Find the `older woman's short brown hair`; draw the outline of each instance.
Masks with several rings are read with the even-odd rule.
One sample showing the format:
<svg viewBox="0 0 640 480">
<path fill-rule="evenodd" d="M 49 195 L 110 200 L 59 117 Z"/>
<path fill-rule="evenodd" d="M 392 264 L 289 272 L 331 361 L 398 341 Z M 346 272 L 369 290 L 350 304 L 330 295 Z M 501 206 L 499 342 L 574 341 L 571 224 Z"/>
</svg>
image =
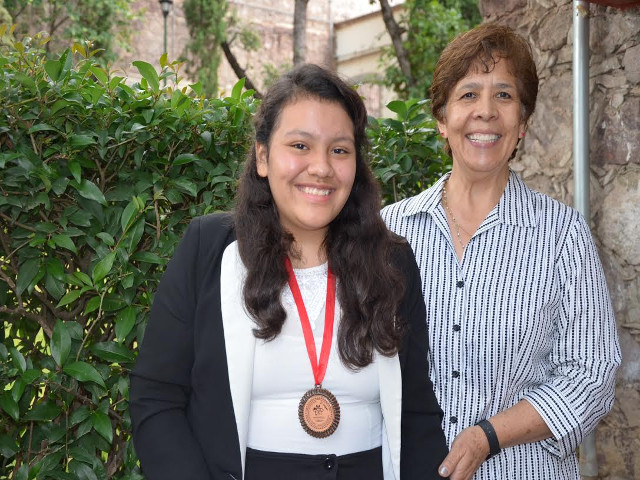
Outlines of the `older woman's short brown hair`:
<svg viewBox="0 0 640 480">
<path fill-rule="evenodd" d="M 441 122 L 445 120 L 445 109 L 451 90 L 469 71 L 472 66 L 479 65 L 485 73 L 491 72 L 499 59 L 507 59 L 509 70 L 515 78 L 519 96 L 523 106 L 522 118 L 525 123 L 534 111 L 538 92 L 538 77 L 530 46 L 526 39 L 514 32 L 511 28 L 487 22 L 459 35 L 446 46 L 437 63 L 431 87 L 431 107 L 434 117 Z"/>
</svg>

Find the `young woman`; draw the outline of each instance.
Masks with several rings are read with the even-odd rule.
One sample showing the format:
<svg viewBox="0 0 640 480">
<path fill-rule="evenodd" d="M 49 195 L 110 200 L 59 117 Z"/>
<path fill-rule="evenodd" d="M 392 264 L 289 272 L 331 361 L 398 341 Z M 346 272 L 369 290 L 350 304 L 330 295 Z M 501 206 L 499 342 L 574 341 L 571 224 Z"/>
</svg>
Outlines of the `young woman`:
<svg viewBox="0 0 640 480">
<path fill-rule="evenodd" d="M 283 76 L 268 92 L 255 119 L 255 143 L 240 182 L 236 210 L 231 214 L 204 216 L 193 221 L 167 269 L 155 298 L 151 318 L 131 381 L 131 412 L 136 450 L 147 479 L 382 479 L 438 479 L 437 466 L 447 454 L 439 409 L 427 372 L 428 341 L 419 274 L 410 246 L 387 230 L 379 215 L 380 199 L 377 185 L 366 162 L 366 110 L 357 93 L 335 75 L 315 65 L 304 65 Z"/>
</svg>

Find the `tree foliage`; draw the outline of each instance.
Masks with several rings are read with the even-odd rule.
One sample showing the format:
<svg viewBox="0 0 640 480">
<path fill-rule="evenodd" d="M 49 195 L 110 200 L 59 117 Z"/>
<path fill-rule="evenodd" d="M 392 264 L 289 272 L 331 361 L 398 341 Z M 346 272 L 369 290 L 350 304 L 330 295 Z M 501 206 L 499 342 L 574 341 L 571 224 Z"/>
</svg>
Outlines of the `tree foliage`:
<svg viewBox="0 0 640 480">
<path fill-rule="evenodd" d="M 372 168 L 382 187 L 383 203 L 389 204 L 419 193 L 432 184 L 443 174 L 451 169 L 451 159 L 443 152 L 443 143 L 437 133 L 436 123 L 429 113 L 427 100 L 411 99 L 406 101 L 396 100 L 389 103 L 387 107 L 396 114 L 396 118 L 369 118 L 368 136 L 371 143 L 370 155 Z"/>
<path fill-rule="evenodd" d="M 203 90 L 207 96 L 218 96 L 218 85 L 217 74 L 221 58 L 221 51 L 220 46 L 226 39 L 226 25 L 225 18 L 228 8 L 226 0 L 185 0 L 183 7 L 189 34 L 189 40 L 186 46 L 189 73 L 194 74 L 199 82 L 203 85 Z"/>
<path fill-rule="evenodd" d="M 74 43 L 87 38 L 92 39 L 95 48 L 100 50 L 98 56 L 103 55 L 108 59 L 113 59 L 115 48 L 128 48 L 132 22 L 137 16 L 132 9 L 130 0 L 4 0 L 4 4 L 17 26 L 17 33 L 21 36 L 25 34 L 31 35 L 44 31 L 49 38 L 54 38 L 55 50 L 63 50 Z M 51 49 L 51 42 L 45 48 Z"/>
<path fill-rule="evenodd" d="M 0 203 L 0 473 L 2 479 L 140 479 L 130 437 L 130 421 L 128 413 L 128 377 L 159 278 L 190 217 L 230 207 L 241 162 L 245 155 L 254 99 L 240 81 L 228 98 L 205 100 L 197 83 L 191 96 L 182 90 L 161 87 L 163 79 L 148 62 L 134 62 L 143 79 L 132 87 L 100 66 L 80 43 L 49 60 L 42 50 L 46 38 L 37 37 L 0 48 Z"/>
<path fill-rule="evenodd" d="M 0 24 L 12 24 L 13 22 L 12 18 L 8 11 L 6 9 L 4 5 L 4 0 L 0 0 Z"/>
<path fill-rule="evenodd" d="M 218 96 L 218 72 L 222 53 L 239 79 L 244 77 L 247 88 L 254 90 L 257 97 L 262 97 L 255 85 L 248 76 L 246 70 L 241 66 L 232 50 L 231 45 L 238 42 L 245 51 L 257 51 L 261 44 L 260 38 L 254 30 L 243 22 L 234 10 L 229 10 L 227 0 L 186 0 L 184 6 L 185 15 L 190 36 L 190 39 L 185 48 L 188 72 L 195 75 L 203 86 L 203 91 L 207 96 Z"/>
<path fill-rule="evenodd" d="M 434 69 L 440 54 L 446 45 L 458 34 L 471 28 L 480 22 L 481 18 L 477 8 L 477 2 L 473 0 L 407 0 L 405 4 L 406 8 L 399 22 L 407 33 L 404 42 L 404 50 L 407 51 L 412 79 L 407 78 L 396 62 L 396 51 L 390 47 L 386 49 L 381 60 L 382 64 L 389 65 L 385 70 L 384 84 L 390 86 L 400 98 L 428 98 Z"/>
</svg>

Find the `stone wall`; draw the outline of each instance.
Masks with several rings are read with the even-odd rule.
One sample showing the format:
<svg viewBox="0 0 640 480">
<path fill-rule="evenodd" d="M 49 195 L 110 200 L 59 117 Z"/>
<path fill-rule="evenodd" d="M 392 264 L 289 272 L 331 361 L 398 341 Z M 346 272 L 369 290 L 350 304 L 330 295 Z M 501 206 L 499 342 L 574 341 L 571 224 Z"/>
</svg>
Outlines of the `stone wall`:
<svg viewBox="0 0 640 480">
<path fill-rule="evenodd" d="M 616 315 L 623 354 L 623 365 L 618 375 L 615 408 L 599 425 L 596 435 L 600 478 L 608 480 L 640 479 L 640 349 L 640 7 L 625 10 L 590 5 L 590 55 L 591 225 L 605 270 Z M 513 166 L 525 179 L 529 185 L 568 204 L 573 205 L 572 104 L 572 2 L 559 0 L 480 0 L 480 7 L 485 19 L 509 25 L 529 39 L 532 45 L 540 78 L 540 88 L 537 107 L 520 153 Z"/>
</svg>

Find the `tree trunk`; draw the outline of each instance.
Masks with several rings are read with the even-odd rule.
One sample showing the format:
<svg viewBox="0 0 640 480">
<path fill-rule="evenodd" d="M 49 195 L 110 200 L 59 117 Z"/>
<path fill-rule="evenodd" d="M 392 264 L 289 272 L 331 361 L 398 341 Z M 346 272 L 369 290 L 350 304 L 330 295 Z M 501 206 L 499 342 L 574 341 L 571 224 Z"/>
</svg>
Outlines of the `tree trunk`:
<svg viewBox="0 0 640 480">
<path fill-rule="evenodd" d="M 306 34 L 307 10 L 308 0 L 295 0 L 294 13 L 293 44 L 293 64 L 297 65 L 306 61 Z"/>
<path fill-rule="evenodd" d="M 245 86 L 247 89 L 251 89 L 255 91 L 254 97 L 258 98 L 262 98 L 261 94 L 247 75 L 245 70 L 241 67 L 237 60 L 235 56 L 231 51 L 230 46 L 226 41 L 221 43 L 221 47 L 224 53 L 227 60 L 232 68 L 238 79 L 245 78 Z"/>
<path fill-rule="evenodd" d="M 391 38 L 392 42 L 401 71 L 407 79 L 408 86 L 414 86 L 415 82 L 412 73 L 408 55 L 403 43 L 402 36 L 404 29 L 402 29 L 394 19 L 392 9 L 387 0 L 379 0 L 382 16 L 387 30 Z"/>
</svg>

